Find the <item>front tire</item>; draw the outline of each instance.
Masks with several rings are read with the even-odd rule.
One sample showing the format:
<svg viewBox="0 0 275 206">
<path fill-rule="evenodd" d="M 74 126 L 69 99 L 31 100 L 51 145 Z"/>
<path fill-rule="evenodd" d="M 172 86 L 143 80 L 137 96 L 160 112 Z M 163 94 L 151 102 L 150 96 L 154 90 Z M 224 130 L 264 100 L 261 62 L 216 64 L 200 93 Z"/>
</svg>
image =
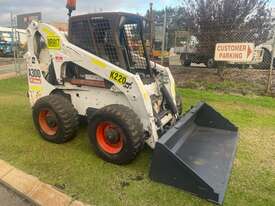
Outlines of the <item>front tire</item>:
<svg viewBox="0 0 275 206">
<path fill-rule="evenodd" d="M 41 98 L 37 101 L 33 107 L 33 120 L 36 128 L 44 139 L 51 142 L 59 144 L 64 143 L 70 140 L 75 137 L 78 127 L 78 114 L 77 112 L 69 100 L 62 96 L 58 95 L 50 95 Z"/>
<path fill-rule="evenodd" d="M 142 150 L 144 143 L 144 133 L 142 124 L 136 113 L 129 108 L 125 106 L 121 105 L 110 105 L 98 110 L 89 121 L 88 130 L 89 137 L 93 148 L 98 156 L 107 161 L 116 164 L 127 164 L 136 158 L 137 154 Z"/>
</svg>

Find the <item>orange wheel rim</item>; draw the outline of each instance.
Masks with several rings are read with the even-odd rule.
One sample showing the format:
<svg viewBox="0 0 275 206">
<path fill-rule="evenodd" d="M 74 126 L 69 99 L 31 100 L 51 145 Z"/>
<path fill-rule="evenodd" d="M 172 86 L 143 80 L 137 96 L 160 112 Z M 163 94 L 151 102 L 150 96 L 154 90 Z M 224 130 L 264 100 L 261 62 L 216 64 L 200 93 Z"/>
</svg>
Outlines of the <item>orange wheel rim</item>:
<svg viewBox="0 0 275 206">
<path fill-rule="evenodd" d="M 123 132 L 119 126 L 113 123 L 109 122 L 102 122 L 97 125 L 96 134 L 96 136 L 97 142 L 101 149 L 106 152 L 110 154 L 116 154 L 120 152 L 122 150 L 123 146 L 123 139 L 124 135 Z M 110 136 L 113 137 L 112 141 L 110 140 Z"/>
<path fill-rule="evenodd" d="M 58 129 L 57 122 L 52 122 L 50 125 L 49 120 L 49 118 L 54 117 L 55 119 L 55 115 L 51 110 L 45 109 L 41 111 L 40 110 L 38 119 L 41 130 L 46 134 L 50 136 L 52 136 L 56 134 Z"/>
</svg>

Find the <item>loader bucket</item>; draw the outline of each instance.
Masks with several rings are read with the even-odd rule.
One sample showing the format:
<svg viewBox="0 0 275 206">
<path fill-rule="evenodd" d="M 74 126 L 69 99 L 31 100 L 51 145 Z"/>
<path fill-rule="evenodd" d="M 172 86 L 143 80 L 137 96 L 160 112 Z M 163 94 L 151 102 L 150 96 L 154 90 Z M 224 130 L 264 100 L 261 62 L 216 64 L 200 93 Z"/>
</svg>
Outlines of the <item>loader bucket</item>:
<svg viewBox="0 0 275 206">
<path fill-rule="evenodd" d="M 152 180 L 180 188 L 188 191 L 201 197 L 218 204 L 222 204 L 234 159 L 238 137 L 238 128 L 218 113 L 208 105 L 204 103 L 200 103 L 194 107 L 178 121 L 174 127 L 169 130 L 161 137 L 157 143 L 154 151 L 151 165 L 150 176 Z"/>
</svg>

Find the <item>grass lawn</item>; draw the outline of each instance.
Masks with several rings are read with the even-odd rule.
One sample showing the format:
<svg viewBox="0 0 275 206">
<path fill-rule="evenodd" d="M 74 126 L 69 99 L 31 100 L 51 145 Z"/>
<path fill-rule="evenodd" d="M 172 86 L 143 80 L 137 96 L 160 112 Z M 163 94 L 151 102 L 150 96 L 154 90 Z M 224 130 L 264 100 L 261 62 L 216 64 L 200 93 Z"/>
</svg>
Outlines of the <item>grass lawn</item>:
<svg viewBox="0 0 275 206">
<path fill-rule="evenodd" d="M 98 158 L 91 150 L 85 128 L 81 128 L 77 137 L 72 141 L 63 145 L 57 145 L 49 143 L 41 139 L 33 126 L 31 112 L 26 95 L 27 87 L 25 78 L 13 78 L 15 79 L 0 80 L 0 158 L 30 174 L 37 176 L 43 181 L 56 186 L 75 198 L 94 205 L 121 205 L 138 206 L 169 205 L 174 206 L 213 205 L 206 201 L 174 188 L 153 182 L 148 177 L 149 166 L 152 153 L 150 149 L 146 148 L 133 163 L 127 166 L 118 166 L 107 163 Z M 240 139 L 233 170 L 226 195 L 224 205 L 254 205 L 275 206 L 275 100 L 269 97 L 225 95 L 212 92 L 187 89 L 177 89 L 184 98 L 184 106 L 185 110 L 200 100 L 206 101 L 237 125 L 240 129 Z"/>
</svg>

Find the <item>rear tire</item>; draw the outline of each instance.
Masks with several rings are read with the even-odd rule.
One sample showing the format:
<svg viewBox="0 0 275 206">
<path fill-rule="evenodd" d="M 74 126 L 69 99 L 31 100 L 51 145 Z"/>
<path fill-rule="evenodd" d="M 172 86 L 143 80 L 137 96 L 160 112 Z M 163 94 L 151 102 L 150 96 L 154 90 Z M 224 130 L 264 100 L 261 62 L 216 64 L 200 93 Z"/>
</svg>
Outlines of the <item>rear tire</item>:
<svg viewBox="0 0 275 206">
<path fill-rule="evenodd" d="M 181 64 L 186 67 L 190 67 L 192 62 L 190 58 L 189 60 L 188 57 L 189 56 L 182 54 L 180 58 L 181 60 Z"/>
<path fill-rule="evenodd" d="M 209 69 L 216 67 L 216 63 L 214 59 L 213 58 L 209 58 L 206 63 L 205 66 L 206 64 L 207 68 L 211 68 Z"/>
<path fill-rule="evenodd" d="M 77 112 L 69 100 L 62 96 L 58 95 L 50 95 L 41 98 L 37 101 L 33 107 L 33 120 L 36 128 L 44 139 L 51 142 L 59 144 L 64 143 L 70 140 L 75 137 L 78 127 L 78 114 Z"/>
<path fill-rule="evenodd" d="M 190 67 L 192 62 L 190 62 L 192 61 L 188 59 L 186 60 L 182 60 L 182 65 L 186 67 Z"/>
<path fill-rule="evenodd" d="M 262 48 L 264 53 L 263 56 L 263 61 L 261 63 L 254 65 L 251 66 L 255 69 L 259 69 L 264 70 L 270 69 L 271 62 L 272 56 L 271 52 L 267 49 L 266 48 Z"/>
<path fill-rule="evenodd" d="M 127 107 L 122 105 L 109 105 L 97 111 L 89 121 L 88 130 L 89 137 L 93 148 L 98 156 L 107 161 L 116 164 L 127 164 L 136 158 L 137 154 L 142 150 L 144 143 L 144 135 L 143 126 L 140 120 L 134 111 Z"/>
</svg>

